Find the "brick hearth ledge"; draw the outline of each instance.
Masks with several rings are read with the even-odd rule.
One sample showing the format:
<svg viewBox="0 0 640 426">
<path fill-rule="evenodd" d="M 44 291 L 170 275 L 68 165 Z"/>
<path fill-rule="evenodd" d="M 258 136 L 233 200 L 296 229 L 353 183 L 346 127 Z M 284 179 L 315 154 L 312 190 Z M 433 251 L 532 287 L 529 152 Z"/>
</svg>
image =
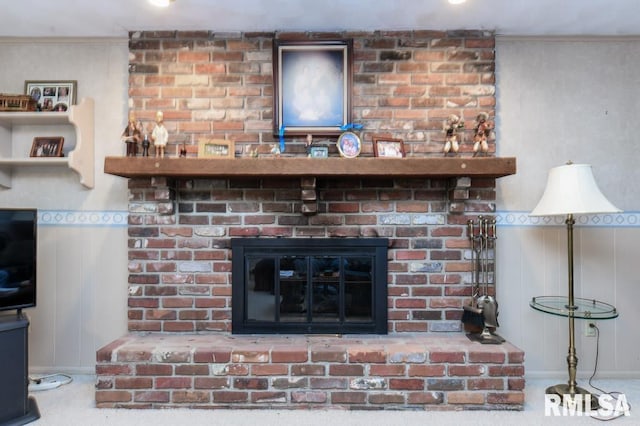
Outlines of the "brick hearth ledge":
<svg viewBox="0 0 640 426">
<path fill-rule="evenodd" d="M 508 342 L 498 345 L 482 345 L 459 333 L 427 334 L 407 334 L 383 336 L 307 336 L 303 335 L 243 336 L 201 334 L 135 334 L 131 333 L 97 351 L 97 368 L 96 405 L 101 408 L 223 408 L 394 409 L 454 410 L 459 409 L 522 410 L 524 402 L 524 352 Z"/>
</svg>

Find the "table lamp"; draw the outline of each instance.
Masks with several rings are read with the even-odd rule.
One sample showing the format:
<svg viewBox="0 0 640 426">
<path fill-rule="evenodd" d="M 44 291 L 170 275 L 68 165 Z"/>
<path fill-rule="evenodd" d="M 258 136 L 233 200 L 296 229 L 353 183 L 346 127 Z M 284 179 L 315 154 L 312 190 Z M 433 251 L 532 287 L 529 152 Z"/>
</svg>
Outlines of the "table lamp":
<svg viewBox="0 0 640 426">
<path fill-rule="evenodd" d="M 577 309 L 574 296 L 573 247 L 573 227 L 575 223 L 574 215 L 583 214 L 614 213 L 622 211 L 608 201 L 598 188 L 593 175 L 591 166 L 587 164 L 569 164 L 553 168 L 549 171 L 547 183 L 542 197 L 530 215 L 535 216 L 566 216 L 568 263 L 568 300 L 566 308 L 569 326 L 569 346 L 567 359 L 569 376 L 569 383 L 555 385 L 546 389 L 546 394 L 557 394 L 561 399 L 564 395 L 589 394 L 589 392 L 577 386 L 576 377 L 578 360 L 576 355 L 575 340 L 574 313 Z"/>
</svg>

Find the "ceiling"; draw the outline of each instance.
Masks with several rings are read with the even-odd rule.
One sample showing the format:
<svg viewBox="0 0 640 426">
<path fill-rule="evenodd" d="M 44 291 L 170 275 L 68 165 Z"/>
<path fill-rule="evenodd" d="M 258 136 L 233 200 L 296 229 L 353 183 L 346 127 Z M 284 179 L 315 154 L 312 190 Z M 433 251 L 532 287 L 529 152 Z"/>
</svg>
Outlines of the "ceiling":
<svg viewBox="0 0 640 426">
<path fill-rule="evenodd" d="M 209 30 L 218 32 L 237 31 L 282 31 L 399 30 L 414 29 L 447 30 L 473 29 L 494 30 L 500 35 L 545 36 L 590 35 L 640 35 L 640 0 L 469 0 L 463 5 L 451 5 L 445 0 L 177 0 L 166 9 L 159 9 L 149 5 L 147 0 L 23 0 L 4 2 L 0 16 L 0 37 L 127 37 L 129 31 L 142 30 Z"/>
</svg>

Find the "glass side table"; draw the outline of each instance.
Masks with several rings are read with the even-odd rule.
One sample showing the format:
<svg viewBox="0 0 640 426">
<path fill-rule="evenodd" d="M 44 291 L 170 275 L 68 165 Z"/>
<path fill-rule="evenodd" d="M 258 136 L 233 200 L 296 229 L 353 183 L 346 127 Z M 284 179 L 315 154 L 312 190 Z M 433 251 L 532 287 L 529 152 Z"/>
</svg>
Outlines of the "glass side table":
<svg viewBox="0 0 640 426">
<path fill-rule="evenodd" d="M 612 319 L 618 317 L 618 312 L 614 306 L 594 299 L 574 298 L 574 309 L 570 309 L 568 302 L 568 297 L 564 296 L 534 296 L 530 302 L 531 307 L 539 311 L 560 316 L 567 317 L 571 315 L 575 318 L 599 320 Z"/>
<path fill-rule="evenodd" d="M 575 380 L 578 360 L 575 354 L 575 334 L 574 319 L 586 319 L 599 320 L 612 319 L 618 317 L 618 312 L 614 306 L 594 299 L 577 298 L 573 298 L 573 305 L 569 305 L 569 297 L 563 296 L 540 296 L 531 298 L 530 305 L 533 309 L 546 313 L 569 318 L 569 349 L 567 358 L 569 374 L 569 380 L 568 384 L 557 384 L 546 389 L 546 394 L 558 395 L 561 399 L 568 395 L 574 396 L 578 394 L 582 395 L 581 403 L 583 410 L 597 410 L 599 407 L 598 401 L 592 398 L 590 393 L 585 389 L 578 387 Z M 591 407 L 586 407 L 588 403 Z"/>
</svg>

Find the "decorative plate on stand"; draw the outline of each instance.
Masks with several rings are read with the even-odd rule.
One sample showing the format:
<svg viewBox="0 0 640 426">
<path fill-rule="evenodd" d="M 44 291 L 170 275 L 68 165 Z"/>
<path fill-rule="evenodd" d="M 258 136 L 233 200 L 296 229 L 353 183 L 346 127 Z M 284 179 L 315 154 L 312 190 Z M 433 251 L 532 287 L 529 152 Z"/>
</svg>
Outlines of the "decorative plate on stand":
<svg viewBox="0 0 640 426">
<path fill-rule="evenodd" d="M 341 134 L 337 141 L 337 147 L 339 151 L 341 156 L 347 158 L 355 158 L 360 154 L 362 146 L 361 140 L 359 136 L 353 132 L 347 131 Z"/>
</svg>

